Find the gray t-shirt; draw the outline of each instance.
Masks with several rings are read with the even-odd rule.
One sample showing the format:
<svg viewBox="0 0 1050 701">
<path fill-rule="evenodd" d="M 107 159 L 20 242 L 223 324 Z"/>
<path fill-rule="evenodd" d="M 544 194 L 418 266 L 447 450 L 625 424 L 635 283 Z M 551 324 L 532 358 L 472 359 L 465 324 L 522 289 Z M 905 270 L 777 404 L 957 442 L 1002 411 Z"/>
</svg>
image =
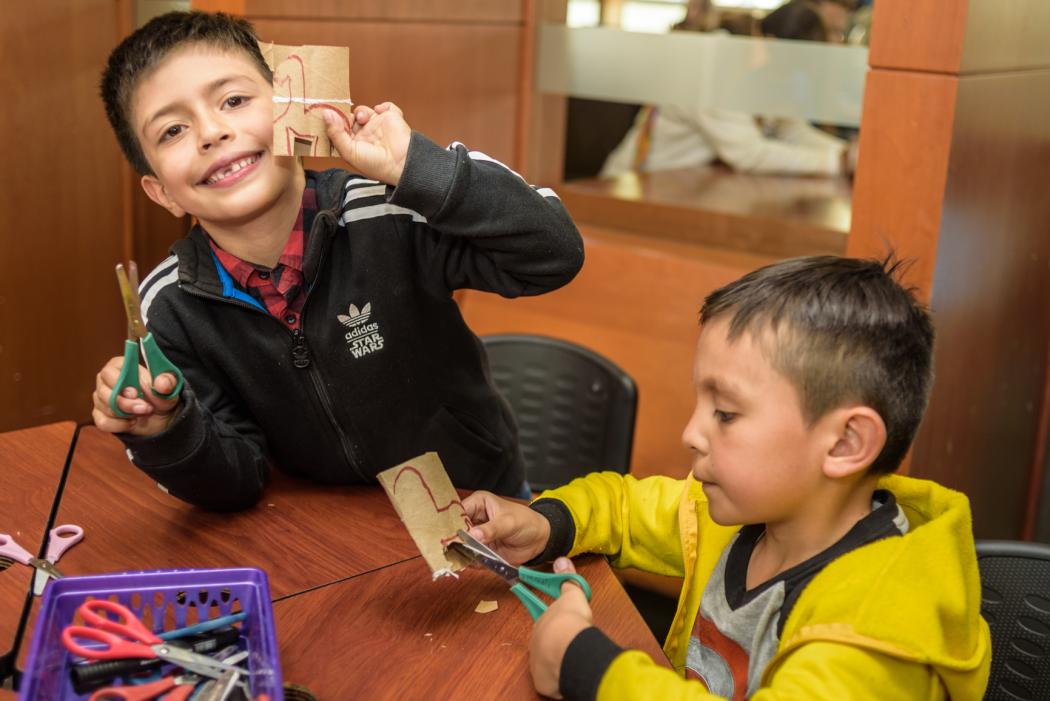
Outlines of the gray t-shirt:
<svg viewBox="0 0 1050 701">
<path fill-rule="evenodd" d="M 868 543 L 887 537 L 903 535 L 909 529 L 907 520 L 891 492 L 880 490 L 873 495 L 872 512 L 856 523 L 848 533 L 827 549 L 750 590 L 746 589 L 747 570 L 753 550 L 765 529 L 763 524 L 744 526 L 724 550 L 705 587 L 687 653 L 685 676 L 701 680 L 713 694 L 735 700 L 748 698 L 758 690 L 763 672 L 777 650 L 784 623 L 799 596 L 811 579 L 836 558 Z"/>
</svg>

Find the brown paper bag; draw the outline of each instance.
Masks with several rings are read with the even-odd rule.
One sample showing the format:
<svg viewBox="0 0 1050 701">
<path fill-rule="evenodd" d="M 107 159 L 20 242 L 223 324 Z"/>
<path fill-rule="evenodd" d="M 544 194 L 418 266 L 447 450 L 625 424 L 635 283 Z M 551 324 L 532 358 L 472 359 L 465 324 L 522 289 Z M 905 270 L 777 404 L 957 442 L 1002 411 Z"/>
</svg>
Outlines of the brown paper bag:
<svg viewBox="0 0 1050 701">
<path fill-rule="evenodd" d="M 437 454 L 429 452 L 421 456 L 379 473 L 377 477 L 435 577 L 453 574 L 467 566 L 467 561 L 455 551 L 444 551 L 445 544 L 456 537 L 456 530 L 469 528 L 471 524 Z"/>
<path fill-rule="evenodd" d="M 349 130 L 353 119 L 349 85 L 349 49 L 344 47 L 310 46 L 288 46 L 259 42 L 260 49 L 267 64 L 273 73 L 274 94 L 273 99 L 273 154 L 279 156 L 339 156 L 327 137 L 322 113 L 325 108 L 331 108 L 342 115 Z"/>
</svg>

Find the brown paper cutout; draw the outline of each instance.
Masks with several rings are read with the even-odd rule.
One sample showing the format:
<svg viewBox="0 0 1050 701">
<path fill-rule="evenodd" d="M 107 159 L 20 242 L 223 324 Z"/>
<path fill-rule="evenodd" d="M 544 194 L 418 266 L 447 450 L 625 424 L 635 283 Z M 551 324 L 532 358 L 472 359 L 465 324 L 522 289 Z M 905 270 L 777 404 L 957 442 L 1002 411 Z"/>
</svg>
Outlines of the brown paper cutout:
<svg viewBox="0 0 1050 701">
<path fill-rule="evenodd" d="M 377 477 L 435 577 L 454 574 L 468 565 L 467 560 L 455 551 L 445 551 L 445 544 L 456 537 L 456 530 L 470 527 L 471 523 L 436 452 L 430 452 L 379 473 Z"/>
<path fill-rule="evenodd" d="M 279 156 L 339 156 L 328 138 L 322 114 L 325 108 L 330 108 L 342 114 L 348 130 L 352 123 L 353 117 L 349 86 L 349 49 L 345 47 L 311 46 L 288 46 L 259 42 L 263 57 L 273 73 L 273 154 Z"/>
<path fill-rule="evenodd" d="M 485 600 L 481 599 L 475 609 L 475 613 L 483 614 L 492 612 L 498 610 L 498 601 L 494 600 Z"/>
</svg>

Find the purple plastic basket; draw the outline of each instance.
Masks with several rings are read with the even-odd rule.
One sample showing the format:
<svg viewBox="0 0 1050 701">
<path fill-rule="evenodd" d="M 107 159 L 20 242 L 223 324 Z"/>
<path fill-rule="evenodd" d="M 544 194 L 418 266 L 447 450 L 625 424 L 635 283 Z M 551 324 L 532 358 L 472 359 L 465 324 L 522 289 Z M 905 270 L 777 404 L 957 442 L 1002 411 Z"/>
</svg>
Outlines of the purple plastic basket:
<svg viewBox="0 0 1050 701">
<path fill-rule="evenodd" d="M 197 607 L 197 622 L 216 617 L 208 612 L 217 611 L 217 615 L 229 615 L 235 608 L 246 613 L 246 618 L 240 625 L 249 653 L 246 663 L 249 669 L 252 695 L 267 693 L 272 701 L 283 701 L 282 683 L 268 580 L 264 571 L 252 568 L 229 569 L 166 570 L 65 578 L 52 581 L 47 587 L 35 626 L 27 667 L 20 686 L 19 701 L 66 701 L 86 699 L 89 695 L 79 695 L 73 689 L 69 673 L 72 657 L 61 641 L 62 630 L 73 622 L 76 609 L 89 598 L 103 599 L 113 597 L 141 617 L 146 609 L 151 609 L 147 615 L 155 632 L 162 633 L 165 620 L 174 617 L 175 628 L 186 626 L 191 606 Z"/>
</svg>

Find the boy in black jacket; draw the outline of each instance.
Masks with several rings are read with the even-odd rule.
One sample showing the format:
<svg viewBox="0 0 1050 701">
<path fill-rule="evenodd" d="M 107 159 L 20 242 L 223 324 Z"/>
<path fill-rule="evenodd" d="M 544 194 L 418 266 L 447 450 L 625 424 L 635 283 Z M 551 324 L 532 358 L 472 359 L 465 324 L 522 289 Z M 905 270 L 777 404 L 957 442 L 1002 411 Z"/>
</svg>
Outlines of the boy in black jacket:
<svg viewBox="0 0 1050 701">
<path fill-rule="evenodd" d="M 107 115 L 148 196 L 177 216 L 193 214 L 199 222 L 140 286 L 143 316 L 164 352 L 186 375 L 185 389 L 169 402 L 157 397 L 175 388 L 170 374 L 153 378 L 140 366 L 144 396 L 119 396 L 117 405 L 132 418 L 117 418 L 108 405 L 123 359 L 112 358 L 98 374 L 93 415 L 96 426 L 121 438 L 135 464 L 178 498 L 212 510 L 243 509 L 258 501 L 272 466 L 330 484 L 369 483 L 377 472 L 426 451 L 438 451 L 455 485 L 513 495 L 526 489 L 513 415 L 493 388 L 481 344 L 465 324 L 451 293 L 469 287 L 510 297 L 540 294 L 568 283 L 583 264 L 583 241 L 553 191 L 534 189 L 504 165 L 458 144 L 443 150 L 407 126 L 400 110 L 391 103 L 356 108 L 352 128 L 326 114 L 330 139 L 353 171 L 305 172 L 298 159 L 272 156 L 272 80 L 249 23 L 220 14 L 171 13 L 152 20 L 115 48 L 101 82 Z"/>
</svg>

